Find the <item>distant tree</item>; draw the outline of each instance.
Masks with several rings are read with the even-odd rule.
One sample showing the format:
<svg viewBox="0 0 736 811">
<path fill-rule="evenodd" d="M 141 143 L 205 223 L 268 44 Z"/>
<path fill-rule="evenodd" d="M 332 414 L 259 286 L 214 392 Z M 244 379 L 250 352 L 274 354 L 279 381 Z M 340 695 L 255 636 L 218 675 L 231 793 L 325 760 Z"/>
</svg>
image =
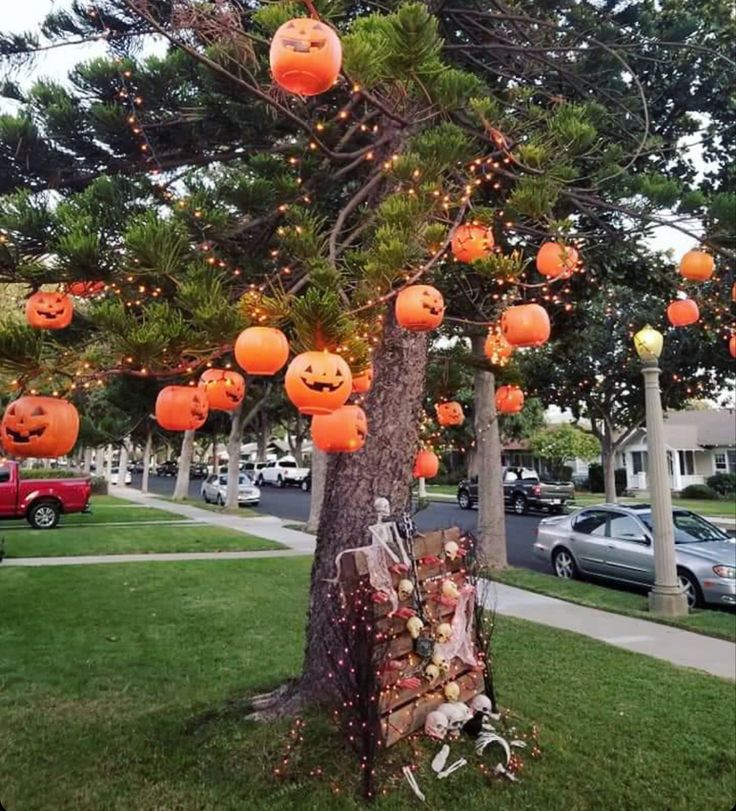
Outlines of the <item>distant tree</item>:
<svg viewBox="0 0 736 811">
<path fill-rule="evenodd" d="M 548 463 L 551 473 L 554 477 L 561 478 L 563 474 L 563 469 L 567 462 L 578 458 L 584 461 L 593 461 L 600 453 L 600 442 L 594 437 L 567 422 L 539 430 L 531 438 L 531 447 L 536 456 Z"/>
</svg>

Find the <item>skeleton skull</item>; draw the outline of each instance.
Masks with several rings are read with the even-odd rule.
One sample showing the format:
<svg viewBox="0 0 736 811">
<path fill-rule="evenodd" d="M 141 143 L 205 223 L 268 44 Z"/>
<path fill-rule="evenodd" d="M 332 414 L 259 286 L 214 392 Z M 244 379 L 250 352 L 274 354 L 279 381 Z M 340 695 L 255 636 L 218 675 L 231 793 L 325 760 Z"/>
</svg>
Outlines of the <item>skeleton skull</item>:
<svg viewBox="0 0 736 811">
<path fill-rule="evenodd" d="M 431 681 L 434 681 L 439 678 L 440 674 L 440 669 L 436 664 L 431 663 L 426 666 L 424 670 L 424 674 L 427 679 Z"/>
<path fill-rule="evenodd" d="M 447 683 L 444 687 L 444 694 L 448 702 L 457 702 L 459 698 L 460 694 L 460 690 L 459 686 L 456 682 L 452 681 Z"/>
<path fill-rule="evenodd" d="M 480 712 L 488 716 L 492 711 L 492 705 L 490 699 L 485 694 L 479 694 L 472 699 L 470 703 L 470 708 L 475 712 Z"/>
<path fill-rule="evenodd" d="M 444 545 L 444 551 L 446 556 L 449 560 L 453 561 L 457 558 L 459 551 L 459 545 L 454 541 L 447 541 Z"/>
<path fill-rule="evenodd" d="M 438 740 L 442 740 L 446 737 L 448 729 L 448 719 L 446 715 L 439 711 L 432 711 L 427 716 L 425 720 L 425 733 L 429 736 Z"/>
<path fill-rule="evenodd" d="M 448 731 L 452 732 L 458 730 L 473 717 L 473 713 L 465 704 L 455 701 L 441 704 L 437 710 L 447 717 L 448 723 Z"/>
<path fill-rule="evenodd" d="M 415 616 L 408 619 L 406 624 L 406 628 L 412 638 L 413 639 L 417 639 L 424 627 L 424 624 L 420 618 Z"/>
<path fill-rule="evenodd" d="M 374 506 L 379 522 L 389 517 L 391 511 L 390 504 L 387 498 L 383 497 L 376 497 L 374 501 Z"/>
<path fill-rule="evenodd" d="M 456 584 L 453 580 L 447 579 L 442 581 L 441 591 L 444 596 L 453 599 L 457 600 L 459 596 L 459 592 L 458 588 Z"/>
<path fill-rule="evenodd" d="M 402 579 L 398 584 L 398 592 L 399 600 L 402 601 L 408 600 L 411 596 L 414 590 L 414 585 L 411 580 L 406 579 Z"/>
<path fill-rule="evenodd" d="M 436 631 L 436 637 L 439 643 L 443 643 L 447 642 L 451 638 L 453 633 L 451 625 L 448 623 L 442 623 L 437 626 Z"/>
<path fill-rule="evenodd" d="M 436 666 L 441 673 L 445 674 L 449 671 L 450 665 L 449 661 L 443 656 L 439 652 L 435 652 L 432 657 L 432 664 Z"/>
</svg>

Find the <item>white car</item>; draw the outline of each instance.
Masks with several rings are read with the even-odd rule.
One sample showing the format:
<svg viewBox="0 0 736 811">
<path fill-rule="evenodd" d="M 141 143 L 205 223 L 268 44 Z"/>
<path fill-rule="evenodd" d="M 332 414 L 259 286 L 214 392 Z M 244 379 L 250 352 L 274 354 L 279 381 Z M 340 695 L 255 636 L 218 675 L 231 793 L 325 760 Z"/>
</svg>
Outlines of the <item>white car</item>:
<svg viewBox="0 0 736 811">
<path fill-rule="evenodd" d="M 282 488 L 288 485 L 295 485 L 300 486 L 310 473 L 310 468 L 304 467 L 299 467 L 294 457 L 286 456 L 278 460 L 269 462 L 258 472 L 256 481 L 261 487 L 265 484 L 270 484 Z"/>
<path fill-rule="evenodd" d="M 110 472 L 110 484 L 117 487 L 120 483 L 120 471 L 119 467 L 113 467 Z M 132 481 L 131 471 L 127 470 L 126 469 L 123 481 L 125 485 L 130 485 Z"/>
<path fill-rule="evenodd" d="M 204 503 L 212 503 L 223 506 L 226 500 L 228 478 L 226 474 L 211 474 L 202 482 L 201 493 Z M 260 499 L 260 490 L 247 475 L 241 473 L 238 478 L 238 505 L 258 506 Z"/>
</svg>

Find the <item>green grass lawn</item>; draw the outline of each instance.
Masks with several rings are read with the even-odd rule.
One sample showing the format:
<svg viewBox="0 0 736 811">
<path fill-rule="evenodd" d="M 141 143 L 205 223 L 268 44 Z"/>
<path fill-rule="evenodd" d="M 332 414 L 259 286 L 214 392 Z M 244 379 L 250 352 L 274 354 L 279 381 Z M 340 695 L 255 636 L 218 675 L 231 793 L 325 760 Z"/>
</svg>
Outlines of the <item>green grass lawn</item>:
<svg viewBox="0 0 736 811">
<path fill-rule="evenodd" d="M 212 504 L 205 503 L 203 499 L 186 499 L 175 502 L 182 504 L 221 514 L 226 513 L 225 508 Z M 252 508 L 244 507 L 239 507 L 237 511 L 232 513 L 241 517 L 254 517 L 261 514 Z M 173 502 L 172 498 L 168 496 L 156 496 L 156 498 L 165 501 L 169 501 Z"/>
<path fill-rule="evenodd" d="M 271 560 L 0 570 L 4 614 L 0 630 L 0 802 L 11 811 L 159 809 L 163 811 L 270 809 L 318 811 L 361 807 L 354 799 L 357 765 L 348 747 L 326 721 L 308 715 L 305 731 L 306 745 L 296 752 L 289 780 L 275 783 L 270 772 L 284 750 L 289 721 L 258 725 L 244 720 L 243 696 L 267 689 L 299 671 L 310 558 Z M 500 617 L 494 640 L 499 699 L 526 723 L 538 723 L 543 758 L 528 762 L 518 785 L 488 782 L 475 767 L 476 759 L 467 743 L 453 744 L 451 757 L 467 756 L 471 764 L 444 781 L 435 780 L 427 763 L 438 746 L 422 743 L 418 779 L 431 809 L 519 809 L 581 811 L 596 809 L 717 811 L 730 809 L 734 801 L 736 697 L 732 684 L 563 632 Z M 375 803 L 377 810 L 421 807 L 397 775 L 398 766 L 414 759 L 409 744 L 390 749 L 389 793 Z M 311 779 L 306 772 L 319 763 L 325 776 Z M 338 796 L 330 789 L 333 779 L 343 786 Z"/>
<path fill-rule="evenodd" d="M 721 610 L 706 608 L 697 609 L 685 618 L 669 619 L 656 619 L 648 612 L 648 599 L 645 594 L 587 582 L 563 580 L 555 576 L 520 568 L 512 568 L 489 573 L 494 580 L 579 604 L 648 620 L 654 620 L 704 634 L 736 641 L 736 613 L 730 610 Z"/>
<path fill-rule="evenodd" d="M 736 502 L 732 500 L 713 501 L 707 500 L 681 499 L 675 498 L 672 501 L 674 507 L 684 508 L 705 516 L 722 516 L 736 518 Z M 581 507 L 596 504 L 604 503 L 605 499 L 603 494 L 576 493 L 574 506 Z M 649 503 L 649 497 L 633 498 L 621 497 L 618 502 L 625 504 Z"/>
</svg>

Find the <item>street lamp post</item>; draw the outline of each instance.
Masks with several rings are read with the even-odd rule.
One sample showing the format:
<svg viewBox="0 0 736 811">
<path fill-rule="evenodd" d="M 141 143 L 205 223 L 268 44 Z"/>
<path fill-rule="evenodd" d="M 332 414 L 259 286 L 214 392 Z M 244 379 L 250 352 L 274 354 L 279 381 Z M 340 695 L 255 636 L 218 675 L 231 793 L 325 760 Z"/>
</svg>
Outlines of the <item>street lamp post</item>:
<svg viewBox="0 0 736 811">
<path fill-rule="evenodd" d="M 659 380 L 660 370 L 658 362 L 663 346 L 663 335 L 650 326 L 646 326 L 634 336 L 635 349 L 642 361 L 642 371 L 644 379 L 648 461 L 649 488 L 652 504 L 654 565 L 655 571 L 655 584 L 649 594 L 649 606 L 652 613 L 670 617 L 688 615 L 687 599 L 677 576 L 671 496 L 664 439 L 664 427 Z"/>
</svg>

